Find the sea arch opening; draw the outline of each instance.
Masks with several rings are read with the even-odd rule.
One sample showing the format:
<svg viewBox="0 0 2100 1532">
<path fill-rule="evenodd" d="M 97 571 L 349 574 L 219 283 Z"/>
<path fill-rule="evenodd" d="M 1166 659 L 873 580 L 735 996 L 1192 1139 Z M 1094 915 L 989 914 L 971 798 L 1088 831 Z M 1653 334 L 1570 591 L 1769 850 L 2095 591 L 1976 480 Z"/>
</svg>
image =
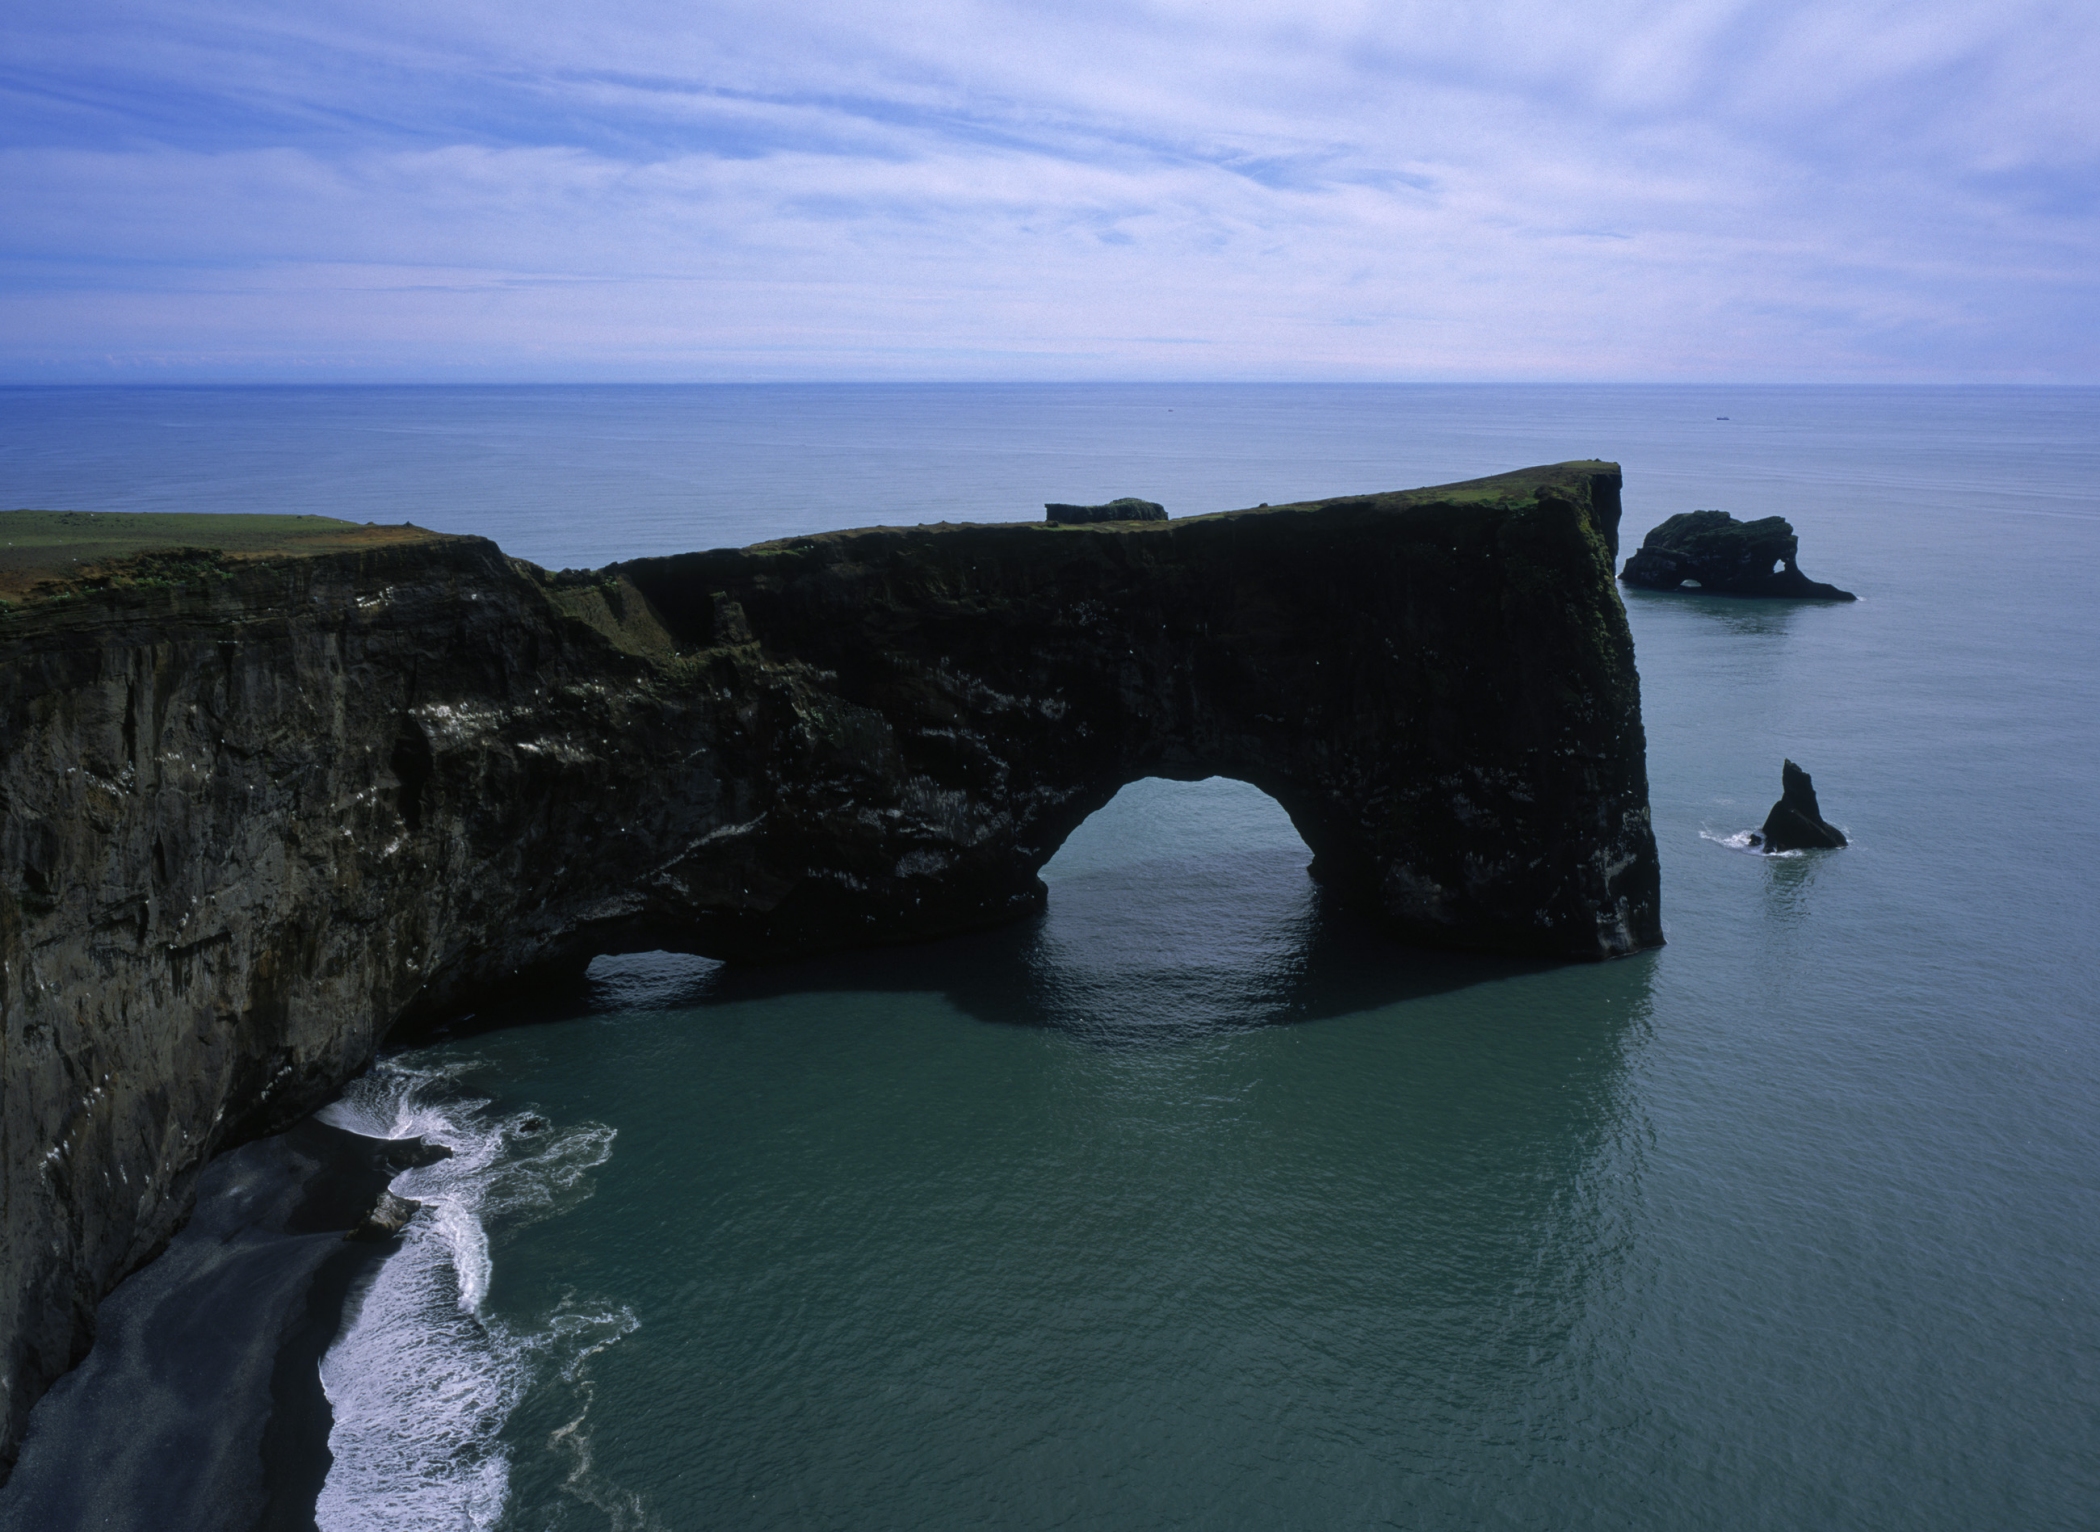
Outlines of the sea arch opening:
<svg viewBox="0 0 2100 1532">
<path fill-rule="evenodd" d="M 1283 800 L 1241 778 L 1140 776 L 1126 782 L 1071 828 L 1037 870 L 1045 896 L 1033 915 L 924 942 L 876 944 L 784 963 L 728 963 L 674 943 L 610 943 L 589 960 L 582 994 L 550 991 L 541 1001 L 562 1014 L 578 1000 L 600 1013 L 678 1009 L 815 992 L 935 992 L 978 1020 L 1050 1027 L 1110 1048 L 1191 1041 L 1273 1025 L 1354 1014 L 1499 979 L 1528 967 L 1524 960 L 1402 947 L 1383 923 L 1347 898 L 1348 846 L 1321 817 L 1316 799 L 1291 814 Z"/>
<path fill-rule="evenodd" d="M 1313 854 L 1280 802 L 1246 781 L 1213 775 L 1193 781 L 1144 776 L 1127 784 L 1069 835 L 1040 872 L 1049 896 L 1031 954 L 1031 980 L 1047 1013 L 1068 1027 L 1125 1034 L 1203 1031 L 1266 1023 L 1285 1014 L 1306 967 L 1320 917 L 1317 887 L 1307 873 Z"/>
<path fill-rule="evenodd" d="M 1174 870 L 1195 871 L 1240 884 L 1257 867 L 1272 875 L 1293 867 L 1296 876 L 1264 878 L 1299 895 L 1313 855 L 1282 804 L 1249 782 L 1217 774 L 1190 781 L 1149 775 L 1127 783 L 1067 836 L 1039 873 L 1057 901 L 1060 886 L 1070 894 L 1102 883 L 1129 889 L 1175 876 Z"/>
</svg>

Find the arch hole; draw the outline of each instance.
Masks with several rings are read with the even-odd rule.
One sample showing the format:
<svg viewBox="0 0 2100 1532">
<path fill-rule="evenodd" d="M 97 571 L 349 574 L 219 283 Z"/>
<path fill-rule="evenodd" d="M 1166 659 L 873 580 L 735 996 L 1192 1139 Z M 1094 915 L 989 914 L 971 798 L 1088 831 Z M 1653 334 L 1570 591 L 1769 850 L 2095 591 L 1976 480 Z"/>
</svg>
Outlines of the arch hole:
<svg viewBox="0 0 2100 1532">
<path fill-rule="evenodd" d="M 1144 1032 L 1228 1029 L 1273 1020 L 1287 1008 L 1318 918 L 1317 891 L 1306 871 L 1312 856 L 1279 803 L 1248 783 L 1215 776 L 1195 783 L 1149 778 L 1129 784 L 1074 832 L 1042 871 L 1050 899 L 1032 966 L 1052 1010 L 1083 1031 Z"/>
<path fill-rule="evenodd" d="M 678 952 L 654 950 L 600 955 L 592 959 L 585 974 L 591 1009 L 606 1011 L 660 1010 L 699 1003 L 711 995 L 724 964 L 712 958 Z"/>
</svg>

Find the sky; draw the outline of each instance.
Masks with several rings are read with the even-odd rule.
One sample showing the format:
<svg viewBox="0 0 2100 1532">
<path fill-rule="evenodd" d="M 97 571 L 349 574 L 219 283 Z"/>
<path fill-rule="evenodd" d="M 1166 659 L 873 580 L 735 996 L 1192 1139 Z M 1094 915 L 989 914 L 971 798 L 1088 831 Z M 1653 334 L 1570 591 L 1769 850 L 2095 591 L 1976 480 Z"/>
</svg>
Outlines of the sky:
<svg viewBox="0 0 2100 1532">
<path fill-rule="evenodd" d="M 0 29 L 0 382 L 1068 380 L 2100 382 L 2100 4 L 1981 0 L 1449 0 L 1439 4 L 1248 0 L 795 0 L 359 0 L 9 0 Z"/>
</svg>

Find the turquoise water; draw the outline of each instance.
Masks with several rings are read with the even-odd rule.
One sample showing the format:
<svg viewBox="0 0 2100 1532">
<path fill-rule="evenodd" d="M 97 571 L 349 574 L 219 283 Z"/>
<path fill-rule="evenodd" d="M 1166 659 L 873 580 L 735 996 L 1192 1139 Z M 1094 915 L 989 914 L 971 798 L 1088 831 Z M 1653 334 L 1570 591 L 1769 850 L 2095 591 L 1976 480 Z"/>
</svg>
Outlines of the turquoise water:
<svg viewBox="0 0 2100 1532">
<path fill-rule="evenodd" d="M 2100 504 L 2100 394 L 2092 391 L 1118 388 L 0 394 L 0 502 L 94 508 L 289 508 L 487 531 L 526 556 L 567 564 L 818 527 L 1135 492 L 1182 511 L 1449 479 L 1591 453 L 1625 463 L 1629 536 L 1694 505 L 1794 520 L 1807 572 L 1860 593 L 1843 608 L 1628 593 L 1645 699 L 1669 946 L 1606 967 L 1530 968 L 1403 951 L 1319 901 L 1281 811 L 1244 785 L 1136 783 L 1066 844 L 1041 921 L 956 943 L 748 974 L 677 956 L 600 960 L 588 1006 L 541 1008 L 389 1059 L 339 1111 L 371 1126 L 447 1133 L 465 1153 L 418 1188 L 435 1208 L 372 1289 L 324 1371 L 340 1424 L 323 1525 L 570 1527 L 2090 1527 L 2100 1494 Z M 1729 846 L 1775 798 L 1782 755 L 1808 766 L 1847 851 L 1766 859 Z"/>
</svg>

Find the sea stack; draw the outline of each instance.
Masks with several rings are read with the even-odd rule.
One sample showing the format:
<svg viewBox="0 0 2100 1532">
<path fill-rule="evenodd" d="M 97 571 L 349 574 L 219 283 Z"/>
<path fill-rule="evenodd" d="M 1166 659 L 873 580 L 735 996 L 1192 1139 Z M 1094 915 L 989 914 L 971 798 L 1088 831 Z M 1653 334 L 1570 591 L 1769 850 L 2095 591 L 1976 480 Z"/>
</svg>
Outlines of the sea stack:
<svg viewBox="0 0 2100 1532">
<path fill-rule="evenodd" d="M 1766 853 L 1803 849 L 1832 849 L 1845 847 L 1847 840 L 1843 833 L 1822 818 L 1810 775 L 1789 759 L 1783 762 L 1783 796 L 1770 811 L 1757 840 Z"/>
<path fill-rule="evenodd" d="M 1829 584 L 1810 580 L 1797 567 L 1798 537 L 1788 521 L 1776 515 L 1745 523 L 1720 510 L 1696 510 L 1672 516 L 1650 531 L 1619 577 L 1624 584 L 1655 590 L 1696 589 L 1702 593 L 1853 602 L 1855 595 Z"/>
</svg>

